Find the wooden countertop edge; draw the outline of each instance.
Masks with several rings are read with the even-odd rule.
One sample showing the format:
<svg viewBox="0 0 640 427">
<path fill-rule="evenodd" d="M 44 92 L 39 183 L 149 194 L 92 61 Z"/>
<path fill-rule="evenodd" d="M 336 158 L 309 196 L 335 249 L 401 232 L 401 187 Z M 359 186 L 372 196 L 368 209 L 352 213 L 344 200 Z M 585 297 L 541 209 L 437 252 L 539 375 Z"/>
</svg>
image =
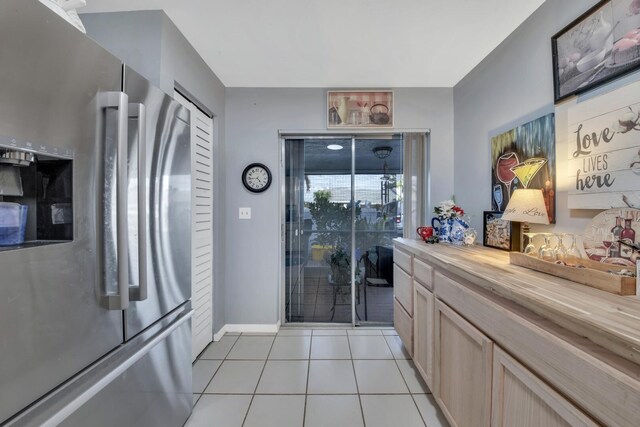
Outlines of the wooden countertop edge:
<svg viewBox="0 0 640 427">
<path fill-rule="evenodd" d="M 449 272 L 490 292 L 514 302 L 548 319 L 570 331 L 585 337 L 618 355 L 640 365 L 640 336 L 631 336 L 620 330 L 613 329 L 597 319 L 593 315 L 581 313 L 581 309 L 576 307 L 572 308 L 563 303 L 540 294 L 536 294 L 535 298 L 528 294 L 529 290 L 512 285 L 506 285 L 495 279 L 490 279 L 479 275 L 470 269 L 454 264 L 450 255 L 436 252 L 427 247 L 425 243 L 409 239 L 395 239 L 393 243 L 410 252 L 419 251 L 418 256 Z M 521 272 L 547 281 L 551 280 L 567 287 L 582 286 L 568 280 L 538 272 L 515 265 L 497 266 L 486 264 L 490 268 L 500 271 L 507 275 L 511 275 Z M 605 292 L 586 287 L 590 298 L 599 298 L 594 292 Z M 633 297 L 614 296 L 625 300 Z M 637 315 L 640 319 L 640 303 Z M 559 299 L 567 296 L 558 294 Z M 640 320 L 637 328 L 640 330 Z"/>
</svg>

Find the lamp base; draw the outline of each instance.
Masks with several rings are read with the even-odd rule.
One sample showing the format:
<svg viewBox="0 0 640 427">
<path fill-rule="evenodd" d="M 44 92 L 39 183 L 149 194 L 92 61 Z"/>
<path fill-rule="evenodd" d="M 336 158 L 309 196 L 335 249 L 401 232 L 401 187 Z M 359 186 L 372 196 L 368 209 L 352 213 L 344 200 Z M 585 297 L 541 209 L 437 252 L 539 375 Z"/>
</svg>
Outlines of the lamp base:
<svg viewBox="0 0 640 427">
<path fill-rule="evenodd" d="M 530 232 L 529 222 L 521 222 L 520 225 L 519 242 L 520 246 L 518 250 L 520 252 L 524 252 L 525 248 L 528 246 L 529 242 L 529 237 L 525 235 Z"/>
</svg>

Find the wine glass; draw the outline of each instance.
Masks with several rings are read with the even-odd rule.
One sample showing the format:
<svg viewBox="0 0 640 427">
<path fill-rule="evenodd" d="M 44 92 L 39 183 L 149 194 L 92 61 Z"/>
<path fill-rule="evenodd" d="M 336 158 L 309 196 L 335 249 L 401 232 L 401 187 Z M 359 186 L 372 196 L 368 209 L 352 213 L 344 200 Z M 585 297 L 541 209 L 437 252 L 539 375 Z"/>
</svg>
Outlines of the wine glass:
<svg viewBox="0 0 640 427">
<path fill-rule="evenodd" d="M 555 255 L 552 247 L 550 243 L 550 239 L 551 235 L 550 233 L 543 233 L 544 241 L 543 245 L 539 249 L 539 258 L 546 261 L 553 262 L 555 261 Z"/>
<path fill-rule="evenodd" d="M 554 253 L 555 259 L 561 261 L 566 262 L 568 254 L 567 250 L 563 243 L 563 240 L 566 234 L 564 233 L 556 233 L 555 236 L 557 240 L 557 243 L 553 251 Z"/>
<path fill-rule="evenodd" d="M 575 235 L 571 235 L 572 239 L 572 243 L 567 251 L 567 259 L 573 261 L 571 262 L 576 262 L 582 258 L 582 254 L 578 247 L 577 246 L 577 236 Z"/>
<path fill-rule="evenodd" d="M 508 152 L 499 157 L 496 166 L 496 176 L 499 181 L 505 184 L 507 191 L 506 198 L 510 197 L 510 187 L 512 182 L 516 176 L 514 172 L 510 169 L 519 164 L 519 161 L 516 153 L 512 152 Z"/>
<path fill-rule="evenodd" d="M 529 232 L 525 232 L 527 233 L 523 233 L 527 238 L 527 244 L 524 249 L 524 254 L 533 256 L 537 255 L 536 249 L 534 243 L 533 245 L 533 240 L 537 233 Z"/>
<path fill-rule="evenodd" d="M 604 237 L 603 238 L 603 244 L 606 250 L 606 257 L 609 258 L 610 256 L 610 249 L 614 241 L 616 240 L 614 235 L 612 234 L 614 233 L 605 233 Z"/>
<path fill-rule="evenodd" d="M 495 202 L 496 202 L 497 210 L 499 211 L 503 210 L 501 208 L 503 201 L 503 194 L 502 185 L 500 184 L 496 184 L 493 188 L 493 194 Z"/>
</svg>

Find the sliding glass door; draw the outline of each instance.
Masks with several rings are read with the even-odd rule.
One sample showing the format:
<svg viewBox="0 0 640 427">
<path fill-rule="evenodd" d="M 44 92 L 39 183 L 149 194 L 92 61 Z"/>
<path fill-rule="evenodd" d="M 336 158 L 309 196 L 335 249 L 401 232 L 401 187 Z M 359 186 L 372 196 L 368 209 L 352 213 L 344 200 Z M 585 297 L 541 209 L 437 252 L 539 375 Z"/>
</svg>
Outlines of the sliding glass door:
<svg viewBox="0 0 640 427">
<path fill-rule="evenodd" d="M 391 324 L 393 320 L 393 260 L 392 239 L 403 236 L 404 213 L 403 190 L 403 140 L 399 134 L 382 138 L 359 137 L 355 139 L 356 152 L 354 174 L 354 193 L 356 209 L 355 227 L 356 285 L 357 302 L 356 307 L 357 320 L 361 323 L 374 323 Z"/>
<path fill-rule="evenodd" d="M 285 240 L 284 261 L 285 271 L 284 308 L 285 322 L 340 323 L 358 323 L 371 322 L 391 324 L 393 320 L 393 298 L 392 239 L 403 235 L 403 141 L 400 135 L 365 137 L 337 137 L 284 139 L 285 168 Z"/>
</svg>

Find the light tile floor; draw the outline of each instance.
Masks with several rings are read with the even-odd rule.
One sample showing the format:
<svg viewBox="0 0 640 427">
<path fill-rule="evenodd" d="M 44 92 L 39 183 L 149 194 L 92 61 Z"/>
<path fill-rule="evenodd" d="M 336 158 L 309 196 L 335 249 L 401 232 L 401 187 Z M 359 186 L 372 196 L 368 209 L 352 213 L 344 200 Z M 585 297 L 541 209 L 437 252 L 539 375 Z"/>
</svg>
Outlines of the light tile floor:
<svg viewBox="0 0 640 427">
<path fill-rule="evenodd" d="M 334 286 L 328 282 L 329 268 L 305 267 L 303 293 L 296 289 L 290 294 L 287 310 L 293 321 L 306 322 L 319 322 L 350 323 L 352 314 L 351 307 L 351 298 L 349 288 L 340 288 L 341 292 L 336 299 L 335 316 L 332 311 Z M 358 288 L 356 308 L 356 312 L 360 320 L 393 323 L 393 286 L 366 286 L 366 318 L 365 314 L 365 290 L 363 284 Z M 326 267 L 326 262 L 322 262 Z"/>
<path fill-rule="evenodd" d="M 210 344 L 193 365 L 194 410 L 185 427 L 309 427 L 332 426 L 376 427 L 449 426 L 393 329 L 299 329 L 289 328 L 272 335 L 226 334 L 220 341 Z"/>
</svg>

